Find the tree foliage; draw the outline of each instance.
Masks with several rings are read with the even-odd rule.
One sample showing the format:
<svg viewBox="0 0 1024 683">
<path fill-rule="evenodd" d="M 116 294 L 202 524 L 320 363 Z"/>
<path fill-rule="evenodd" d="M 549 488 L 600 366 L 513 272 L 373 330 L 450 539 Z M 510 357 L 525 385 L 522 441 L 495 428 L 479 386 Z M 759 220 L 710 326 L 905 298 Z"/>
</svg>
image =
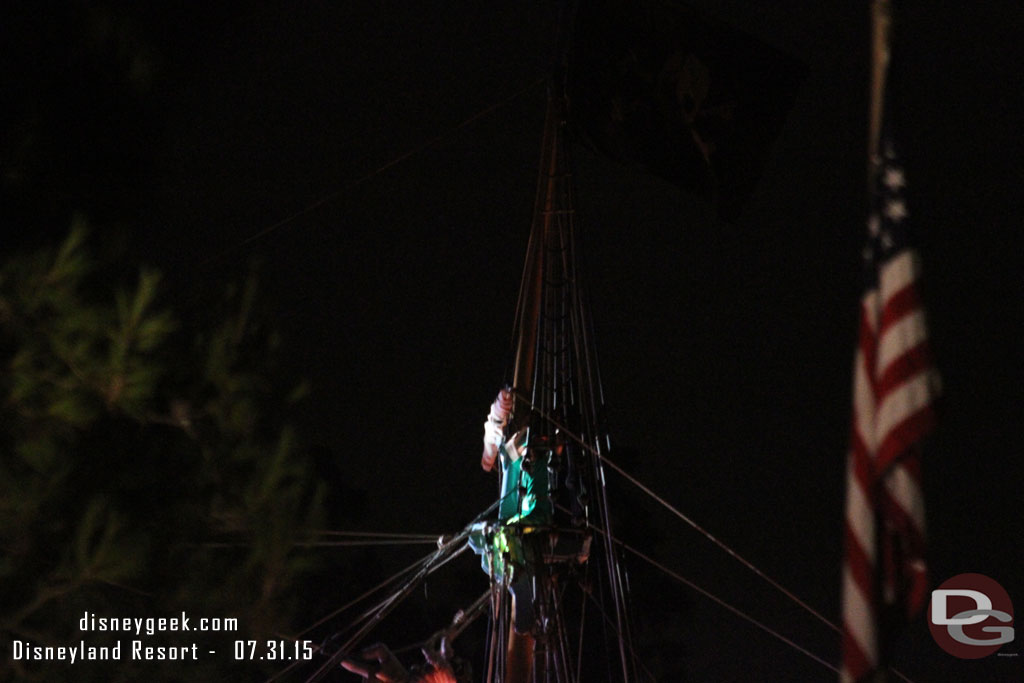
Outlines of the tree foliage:
<svg viewBox="0 0 1024 683">
<path fill-rule="evenodd" d="M 305 395 L 303 386 L 291 386 L 279 378 L 280 340 L 260 316 L 255 277 L 228 288 L 218 300 L 204 302 L 203 324 L 186 324 L 162 303 L 159 272 L 143 268 L 128 286 L 111 287 L 110 269 L 90 257 L 84 226 L 78 223 L 60 247 L 13 258 L 0 268 L 0 476 L 0 629 L 7 644 L 17 640 L 37 645 L 103 645 L 140 636 L 81 632 L 77 626 L 85 611 L 101 617 L 172 617 L 183 611 L 196 617 L 237 617 L 242 631 L 232 634 L 181 634 L 216 654 L 198 662 L 132 663 L 124 652 L 121 662 L 45 665 L 30 661 L 0 660 L 0 679 L 8 675 L 45 680 L 124 680 L 197 679 L 246 667 L 231 657 L 230 640 L 285 633 L 297 601 L 298 580 L 310 566 L 293 547 L 298 531 L 319 523 L 321 492 L 295 433 L 282 417 Z M 172 645 L 173 634 L 140 635 L 146 645 Z"/>
</svg>

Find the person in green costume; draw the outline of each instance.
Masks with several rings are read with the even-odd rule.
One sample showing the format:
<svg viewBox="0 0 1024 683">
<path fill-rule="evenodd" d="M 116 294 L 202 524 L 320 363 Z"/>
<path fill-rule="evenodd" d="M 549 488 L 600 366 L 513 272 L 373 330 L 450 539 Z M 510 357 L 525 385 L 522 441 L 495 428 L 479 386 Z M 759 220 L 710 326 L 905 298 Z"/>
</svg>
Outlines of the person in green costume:
<svg viewBox="0 0 1024 683">
<path fill-rule="evenodd" d="M 553 518 L 553 507 L 549 493 L 548 465 L 549 449 L 530 445 L 529 428 L 525 426 L 507 440 L 500 437 L 501 432 L 489 420 L 485 438 L 499 442 L 498 451 L 502 475 L 502 483 L 497 522 L 482 522 L 474 526 L 469 539 L 470 547 L 480 556 L 483 569 L 496 580 L 507 581 L 515 600 L 515 630 L 525 634 L 532 628 L 535 617 L 533 607 L 533 569 L 541 559 L 539 550 L 533 541 L 532 533 L 536 528 L 549 526 Z"/>
</svg>

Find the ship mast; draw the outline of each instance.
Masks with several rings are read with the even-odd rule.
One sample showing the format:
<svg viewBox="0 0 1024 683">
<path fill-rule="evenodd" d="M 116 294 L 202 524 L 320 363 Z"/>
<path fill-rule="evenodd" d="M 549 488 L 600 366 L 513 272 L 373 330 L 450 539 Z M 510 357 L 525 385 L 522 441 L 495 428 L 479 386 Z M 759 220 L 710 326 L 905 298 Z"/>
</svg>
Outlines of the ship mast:
<svg viewBox="0 0 1024 683">
<path fill-rule="evenodd" d="M 612 522 L 602 460 L 610 444 L 602 418 L 604 400 L 582 265 L 580 220 L 576 212 L 572 167 L 567 80 L 568 49 L 566 12 L 553 76 L 550 82 L 542 140 L 536 201 L 513 330 L 514 364 L 511 383 L 514 403 L 508 434 L 521 434 L 533 468 L 546 467 L 552 514 L 548 538 L 584 538 L 589 550 L 586 562 L 554 560 L 547 554 L 533 570 L 537 620 L 526 637 L 504 624 L 491 637 L 509 637 L 504 679 L 499 673 L 500 665 L 490 667 L 489 683 L 506 683 L 580 680 L 582 664 L 601 658 L 612 680 L 632 681 L 635 675 L 626 583 L 618 550 L 612 541 Z M 517 661 L 533 652 L 532 678 L 522 677 Z M 501 490 L 515 497 L 516 487 L 505 481 Z M 577 597 L 568 596 L 570 588 L 580 589 Z M 514 611 L 507 606 L 502 614 L 509 616 Z"/>
</svg>

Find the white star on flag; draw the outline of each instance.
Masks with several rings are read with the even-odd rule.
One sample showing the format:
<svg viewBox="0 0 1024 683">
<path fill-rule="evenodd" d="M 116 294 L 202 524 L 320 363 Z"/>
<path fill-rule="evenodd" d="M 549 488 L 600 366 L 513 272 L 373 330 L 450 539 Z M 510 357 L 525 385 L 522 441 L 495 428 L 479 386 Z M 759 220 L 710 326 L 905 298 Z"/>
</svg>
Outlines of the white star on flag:
<svg viewBox="0 0 1024 683">
<path fill-rule="evenodd" d="M 873 214 L 869 217 L 867 225 L 869 232 L 872 237 L 878 237 L 880 230 L 880 221 L 878 215 Z"/>
<path fill-rule="evenodd" d="M 891 167 L 886 169 L 883 182 L 890 190 L 899 190 L 905 186 L 905 177 L 902 169 L 893 167 Z"/>
<path fill-rule="evenodd" d="M 887 203 L 885 210 L 886 216 L 892 221 L 897 222 L 904 218 L 908 215 L 905 203 L 899 200 L 895 200 Z"/>
</svg>

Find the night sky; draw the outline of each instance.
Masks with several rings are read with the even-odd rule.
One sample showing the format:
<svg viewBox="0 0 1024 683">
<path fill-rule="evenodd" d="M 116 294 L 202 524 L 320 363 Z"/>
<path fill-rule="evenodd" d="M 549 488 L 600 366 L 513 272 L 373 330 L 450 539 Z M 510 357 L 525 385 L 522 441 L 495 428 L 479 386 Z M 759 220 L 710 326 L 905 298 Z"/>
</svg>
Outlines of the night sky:
<svg viewBox="0 0 1024 683">
<path fill-rule="evenodd" d="M 291 372 L 314 380 L 304 429 L 328 461 L 329 486 L 349 496 L 362 530 L 451 533 L 491 503 L 495 481 L 479 469 L 481 425 L 507 370 L 516 297 L 532 212 L 555 15 L 547 2 L 433 2 L 261 3 L 244 10 L 126 10 L 151 51 L 145 95 L 126 102 L 60 79 L 59 20 L 25 19 L 32 31 L 13 40 L 22 84 L 54 81 L 74 105 L 66 117 L 94 116 L 128 152 L 114 159 L 93 153 L 103 141 L 81 140 L 59 175 L 95 184 L 24 223 L 59 236 L 66 228 L 61 207 L 88 204 L 99 235 L 118 235 L 135 259 L 161 267 L 180 306 L 199 306 L 212 285 L 259 259 L 268 302 L 285 337 Z M 699 44 L 710 63 L 723 63 L 742 110 L 718 138 L 746 174 L 713 203 L 695 182 L 664 177 L 636 159 L 614 160 L 597 140 L 575 144 L 577 202 L 615 461 L 832 620 L 838 620 L 844 478 L 866 191 L 868 3 L 650 1 L 626 10 L 623 2 L 583 3 L 576 69 L 593 81 L 632 47 L 641 60 L 671 50 L 671 35 L 644 36 L 644 16 L 676 12 L 692 36 L 721 36 Z M 1024 9 L 1006 0 L 952 6 L 916 1 L 901 4 L 894 107 L 900 116 L 911 218 L 924 263 L 924 294 L 945 391 L 940 428 L 928 445 L 924 463 L 932 579 L 937 583 L 962 572 L 987 573 L 1024 606 L 1021 422 L 1024 417 L 1024 360 L 1018 335 L 1024 324 L 1022 73 Z M 623 539 L 831 662 L 838 660 L 838 638 L 686 526 L 645 501 L 621 478 L 610 478 L 610 496 L 630 503 L 622 518 Z M 834 680 L 832 672 L 691 592 L 636 566 L 638 600 L 683 635 L 685 667 L 691 680 Z M 957 661 L 934 645 L 922 618 L 900 643 L 897 664 L 916 681 L 1022 680 L 1021 657 Z M 775 54 L 780 70 L 754 79 L 757 55 Z M 129 176 L 124 194 L 103 194 L 105 179 Z M 381 571 L 394 571 L 411 558 L 381 556 Z M 608 34 L 607 57 L 589 38 Z M 1002 651 L 1020 653 L 1020 638 Z"/>
</svg>

